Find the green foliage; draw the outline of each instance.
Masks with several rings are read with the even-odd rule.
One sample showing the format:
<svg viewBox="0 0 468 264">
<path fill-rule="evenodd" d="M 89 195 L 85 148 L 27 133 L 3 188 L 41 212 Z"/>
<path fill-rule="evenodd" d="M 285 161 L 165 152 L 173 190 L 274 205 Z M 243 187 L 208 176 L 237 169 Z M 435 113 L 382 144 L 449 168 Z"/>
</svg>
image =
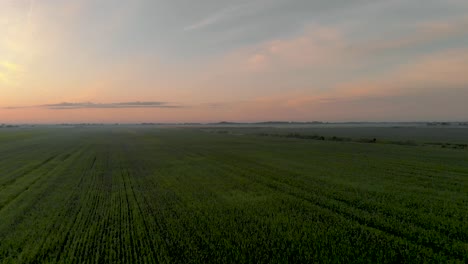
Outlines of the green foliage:
<svg viewBox="0 0 468 264">
<path fill-rule="evenodd" d="M 466 150 L 419 145 L 411 146 L 392 144 L 363 144 L 340 137 L 313 136 L 315 140 L 304 140 L 296 135 L 266 137 L 235 132 L 207 133 L 199 130 L 120 126 L 112 127 L 34 129 L 22 134 L 18 131 L 0 133 L 0 262 L 5 263 L 304 263 L 468 263 L 468 154 Z M 373 143 L 371 138 L 359 141 Z"/>
</svg>

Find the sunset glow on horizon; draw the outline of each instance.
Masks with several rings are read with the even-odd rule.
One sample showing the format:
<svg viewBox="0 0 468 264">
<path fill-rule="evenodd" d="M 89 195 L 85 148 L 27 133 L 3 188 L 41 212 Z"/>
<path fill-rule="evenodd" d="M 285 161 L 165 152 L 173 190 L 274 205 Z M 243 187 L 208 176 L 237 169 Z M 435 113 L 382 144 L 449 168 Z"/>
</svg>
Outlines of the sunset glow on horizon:
<svg viewBox="0 0 468 264">
<path fill-rule="evenodd" d="M 57 0 L 0 0 L 0 123 L 145 122 L 215 122 L 220 121 L 249 122 L 278 120 L 293 121 L 468 121 L 468 1 L 460 0 L 373 1 L 251 0 L 230 1 L 148 0 L 127 1 Z"/>
</svg>

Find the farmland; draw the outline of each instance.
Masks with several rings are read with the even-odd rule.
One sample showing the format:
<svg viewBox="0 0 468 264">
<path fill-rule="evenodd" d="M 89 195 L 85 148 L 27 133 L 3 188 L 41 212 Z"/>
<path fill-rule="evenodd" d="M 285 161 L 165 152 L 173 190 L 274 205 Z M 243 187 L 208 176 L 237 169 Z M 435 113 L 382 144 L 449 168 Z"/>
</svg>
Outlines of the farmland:
<svg viewBox="0 0 468 264">
<path fill-rule="evenodd" d="M 468 262 L 468 149 L 445 147 L 444 142 L 466 144 L 468 134 L 464 128 L 447 132 L 426 127 L 423 133 L 411 130 L 395 133 L 389 128 L 379 128 L 376 135 L 366 130 L 339 129 L 307 130 L 217 128 L 138 126 L 104 126 L 100 127 L 45 127 L 0 129 L 0 263 L 181 263 L 375 263 Z M 297 131 L 302 134 L 321 134 L 327 139 L 333 135 L 352 138 L 377 137 L 375 145 L 356 141 L 310 140 L 306 138 L 281 136 Z M 417 144 L 395 144 L 405 140 L 404 133 Z"/>
</svg>

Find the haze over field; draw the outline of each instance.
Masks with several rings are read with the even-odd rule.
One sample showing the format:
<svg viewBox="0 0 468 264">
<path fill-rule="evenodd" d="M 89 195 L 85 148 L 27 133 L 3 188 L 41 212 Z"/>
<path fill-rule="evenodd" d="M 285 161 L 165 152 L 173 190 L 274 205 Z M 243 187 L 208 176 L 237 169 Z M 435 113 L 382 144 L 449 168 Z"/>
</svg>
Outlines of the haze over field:
<svg viewBox="0 0 468 264">
<path fill-rule="evenodd" d="M 0 121 L 13 123 L 86 122 L 187 122 L 287 120 L 368 121 L 466 120 L 468 89 L 468 0 L 373 1 L 247 0 L 236 1 L 218 0 L 140 0 L 136 1 L 108 0 L 95 1 L 89 0 L 64 1 L 54 0 L 0 0 Z"/>
</svg>

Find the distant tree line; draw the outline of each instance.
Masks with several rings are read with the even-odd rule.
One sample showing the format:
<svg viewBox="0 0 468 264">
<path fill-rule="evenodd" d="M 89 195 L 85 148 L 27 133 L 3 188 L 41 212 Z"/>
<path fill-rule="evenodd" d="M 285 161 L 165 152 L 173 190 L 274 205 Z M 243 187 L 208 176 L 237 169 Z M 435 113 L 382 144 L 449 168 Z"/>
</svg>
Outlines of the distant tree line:
<svg viewBox="0 0 468 264">
<path fill-rule="evenodd" d="M 334 136 L 328 137 L 317 135 L 306 135 L 297 133 L 279 134 L 265 133 L 261 133 L 257 135 L 264 136 L 272 136 L 276 137 L 293 138 L 305 139 L 314 140 L 328 141 L 349 142 L 370 143 L 376 143 L 378 139 L 374 138 L 368 138 L 354 139 L 346 137 L 340 137 Z"/>
<path fill-rule="evenodd" d="M 429 122 L 425 124 L 428 126 L 449 126 L 453 125 L 457 126 L 455 125 L 462 126 L 468 126 L 468 122 Z"/>
<path fill-rule="evenodd" d="M 18 125 L 14 125 L 0 124 L 0 128 L 11 128 L 20 127 Z"/>
<path fill-rule="evenodd" d="M 377 143 L 377 138 L 366 138 L 354 139 L 346 137 L 340 137 L 334 136 L 330 137 L 326 137 L 318 135 L 307 135 L 296 133 L 281 134 L 267 133 L 260 133 L 256 135 L 263 136 L 277 137 L 288 138 L 294 138 L 310 140 L 332 141 L 341 142 L 346 142 L 369 143 Z M 440 146 L 441 148 L 462 149 L 468 149 L 468 144 L 446 143 L 422 143 L 418 144 L 417 142 L 410 140 L 403 140 L 401 141 L 379 141 L 380 143 L 400 145 L 409 146 L 430 145 L 435 146 Z"/>
</svg>

